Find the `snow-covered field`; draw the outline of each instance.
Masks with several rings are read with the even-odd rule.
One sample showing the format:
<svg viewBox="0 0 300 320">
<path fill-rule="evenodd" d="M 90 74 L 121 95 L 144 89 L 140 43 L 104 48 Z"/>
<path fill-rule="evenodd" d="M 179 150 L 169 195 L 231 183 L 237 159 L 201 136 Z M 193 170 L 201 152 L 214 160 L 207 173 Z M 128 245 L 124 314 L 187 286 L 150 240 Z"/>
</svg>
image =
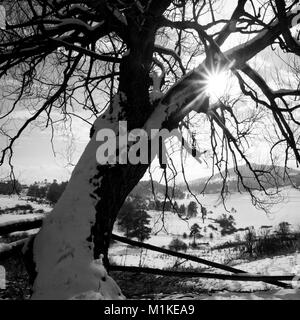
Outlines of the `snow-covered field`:
<svg viewBox="0 0 300 320">
<path fill-rule="evenodd" d="M 1 195 L 0 193 L 0 208 L 2 209 L 9 208 L 13 207 L 17 205 L 26 205 L 30 204 L 34 209 L 35 210 L 43 209 L 46 212 L 51 210 L 51 208 L 49 205 L 43 204 L 39 204 L 35 202 L 28 201 L 25 195 L 24 197 L 20 197 L 17 195 L 8 196 L 6 195 Z M 0 217 L 1 219 L 1 215 Z"/>
<path fill-rule="evenodd" d="M 197 222 L 202 228 L 201 232 L 205 237 L 196 241 L 203 243 L 209 242 L 210 246 L 202 245 L 196 250 L 188 249 L 186 253 L 219 263 L 228 264 L 252 274 L 275 275 L 300 275 L 300 253 L 298 254 L 262 259 L 250 262 L 237 260 L 238 254 L 234 249 L 216 250 L 211 250 L 212 247 L 234 239 L 234 235 L 222 237 L 219 231 L 215 231 L 209 228 L 209 224 L 215 225 L 209 218 L 204 221 L 199 217 L 185 221 L 181 219 L 174 213 L 166 212 L 163 217 L 157 212 L 150 210 L 152 234 L 150 239 L 144 242 L 167 248 L 172 239 L 178 237 L 187 244 L 191 243 L 192 239 L 182 239 L 183 233 L 190 234 L 190 227 Z M 283 196 L 283 202 L 273 206 L 270 215 L 252 206 L 249 196 L 245 194 L 232 194 L 226 205 L 229 210 L 236 209 L 229 213 L 234 216 L 237 228 L 244 228 L 253 225 L 258 231 L 261 226 L 271 226 L 275 228 L 283 221 L 290 223 L 292 229 L 299 230 L 300 224 L 300 215 L 299 211 L 300 195 L 299 191 L 289 188 L 282 190 Z M 279 290 L 274 286 L 259 282 L 243 282 L 208 279 L 195 279 L 190 282 L 195 290 L 204 289 L 211 291 L 211 295 L 180 295 L 167 296 L 168 299 L 259 299 L 293 299 L 300 300 L 300 292 L 297 288 L 289 290 Z M 119 265 L 140 266 L 164 269 L 171 268 L 180 261 L 176 258 L 159 253 L 131 247 L 115 242 L 110 251 L 111 259 Z M 207 217 L 215 219 L 222 214 L 227 213 L 216 195 L 208 195 L 204 197 L 199 196 L 201 203 L 206 206 L 208 210 L 214 212 Z M 203 267 L 206 272 L 215 272 L 217 271 L 193 262 L 184 262 L 180 267 L 193 268 Z M 187 204 L 194 199 L 177 200 L 178 205 Z M 213 233 L 213 240 L 209 238 L 209 233 Z M 117 227 L 114 232 L 118 233 Z M 187 279 L 183 280 L 186 284 Z M 207 230 L 204 232 L 205 226 Z"/>
<path fill-rule="evenodd" d="M 257 228 L 264 225 L 270 225 L 275 226 L 284 221 L 288 222 L 295 227 L 300 227 L 300 214 L 299 210 L 300 206 L 300 191 L 290 187 L 282 189 L 280 194 L 281 202 L 276 204 L 270 208 L 270 213 L 268 214 L 262 210 L 257 209 L 253 206 L 249 195 L 245 193 L 242 194 L 238 193 L 231 194 L 226 201 L 226 206 L 229 211 L 233 208 L 237 211 L 233 214 L 237 224 L 237 228 L 242 228 L 250 226 L 253 226 Z M 220 201 L 219 195 L 213 194 L 209 194 L 204 196 L 202 195 L 197 196 L 200 201 L 208 210 L 213 212 L 213 216 L 218 216 L 226 212 L 223 205 Z M 179 205 L 183 203 L 187 206 L 190 201 L 194 201 L 193 196 L 189 199 L 177 201 Z"/>
<path fill-rule="evenodd" d="M 187 245 L 193 240 L 189 238 L 183 239 L 181 235 L 190 233 L 190 227 L 195 223 L 201 225 L 204 238 L 196 240 L 204 244 L 196 250 L 189 248 L 186 253 L 220 263 L 229 263 L 252 274 L 277 275 L 300 275 L 300 254 L 281 256 L 249 262 L 236 260 L 234 250 L 211 250 L 211 247 L 234 239 L 234 235 L 221 237 L 219 230 L 215 231 L 209 228 L 209 224 L 214 224 L 211 220 L 207 219 L 203 222 L 200 216 L 187 221 L 180 219 L 175 213 L 166 212 L 162 220 L 159 213 L 155 211 L 149 211 L 151 218 L 152 236 L 146 242 L 158 246 L 167 248 L 172 239 L 179 236 Z M 227 206 L 229 210 L 236 209 L 230 213 L 236 219 L 237 228 L 252 226 L 258 228 L 264 225 L 276 226 L 283 221 L 289 222 L 295 230 L 299 230 L 300 222 L 299 204 L 300 202 L 299 191 L 287 188 L 283 190 L 285 198 L 283 202 L 275 205 L 272 210 L 272 214 L 268 215 L 263 211 L 255 209 L 252 205 L 249 197 L 245 194 L 234 194 L 228 199 Z M 279 290 L 275 287 L 261 282 L 247 282 L 225 281 L 210 279 L 194 279 L 189 281 L 195 289 L 205 289 L 211 291 L 211 295 L 176 295 L 168 296 L 169 299 L 295 299 L 300 300 L 300 293 L 299 289 Z M 139 265 L 162 269 L 171 268 L 180 261 L 176 258 L 155 252 L 144 250 L 141 254 L 141 249 L 130 247 L 116 242 L 110 249 L 111 260 L 120 265 Z M 16 196 L 10 197 L 0 195 L 0 209 L 29 204 L 33 207 L 33 213 L 22 215 L 12 213 L 0 215 L 0 224 L 23 219 L 31 219 L 42 216 L 34 211 L 42 209 L 46 212 L 52 211 L 50 206 L 29 202 L 25 198 L 21 199 Z M 207 207 L 208 211 L 212 211 L 208 218 L 216 218 L 226 212 L 216 195 L 208 195 L 204 197 L 199 196 L 200 201 Z M 192 262 L 186 262 L 180 266 L 191 268 L 200 268 L 199 264 Z M 193 200 L 192 198 L 177 201 L 180 206 L 183 202 L 187 206 L 189 202 Z M 217 271 L 201 265 L 208 273 Z M 213 239 L 209 238 L 210 233 L 213 233 Z M 115 233 L 120 233 L 116 227 Z M 208 241 L 210 246 L 205 245 Z"/>
<path fill-rule="evenodd" d="M 252 274 L 271 275 L 275 276 L 282 275 L 300 275 L 300 252 L 298 253 L 261 259 L 249 262 L 237 258 L 239 254 L 232 249 L 213 250 L 208 246 L 200 246 L 195 250 L 189 248 L 186 253 L 201 258 L 223 264 L 227 264 Z M 231 298 L 236 299 L 272 299 L 291 298 L 300 300 L 300 291 L 296 288 L 292 290 L 283 290 L 279 293 L 276 287 L 262 282 L 227 281 L 215 279 L 194 279 L 189 281 L 189 287 L 195 288 L 195 291 L 204 290 L 211 291 L 211 296 L 192 296 L 192 298 L 199 299 L 227 299 Z M 131 247 L 117 243 L 112 246 L 110 252 L 111 260 L 119 265 L 151 267 L 161 269 L 172 269 L 176 264 L 180 263 L 180 267 L 191 269 L 201 268 L 201 271 L 210 273 L 219 272 L 226 274 L 226 272 L 218 270 L 190 261 L 185 262 L 181 259 L 153 251 Z M 162 246 L 168 244 L 172 238 L 165 234 L 152 236 L 147 242 L 155 245 Z M 181 280 L 187 285 L 187 279 Z M 296 284 L 300 290 L 300 282 Z M 170 299 L 176 298 L 176 296 L 170 296 Z M 187 243 L 192 240 L 188 239 Z"/>
<path fill-rule="evenodd" d="M 31 213 L 24 214 L 20 214 L 16 212 L 7 213 L 0 215 L 0 224 L 3 224 L 9 222 L 21 220 L 28 220 L 36 218 L 45 215 L 40 213 L 36 213 L 36 211 L 41 210 L 43 210 L 45 214 L 51 211 L 51 207 L 50 206 L 45 204 L 41 204 L 34 202 L 29 201 L 24 197 L 20 198 L 19 196 L 15 195 L 12 196 L 0 195 L 0 209 L 12 208 L 16 206 L 17 205 L 29 205 L 33 208 L 33 212 Z"/>
<path fill-rule="evenodd" d="M 29 205 L 33 208 L 32 213 L 20 214 L 20 212 L 13 212 L 2 214 L 0 214 L 0 225 L 4 225 L 11 222 L 33 220 L 37 218 L 44 217 L 46 213 L 51 212 L 51 206 L 43 204 L 39 204 L 35 202 L 27 201 L 26 197 L 19 198 L 21 197 L 14 195 L 12 196 L 0 195 L 0 208 L 1 210 L 9 208 L 13 208 L 17 205 Z M 36 230 L 31 230 L 24 232 L 16 232 L 11 234 L 11 236 L 16 235 L 29 236 L 39 231 L 35 229 Z M 44 213 L 37 213 L 35 212 L 43 209 Z M 0 238 L 0 250 L 2 245 L 1 243 L 1 235 Z"/>
<path fill-rule="evenodd" d="M 258 282 L 225 281 L 210 279 L 189 280 L 195 289 L 195 290 L 206 289 L 212 292 L 208 295 L 202 295 L 192 294 L 184 295 L 176 294 L 163 297 L 165 299 L 180 299 L 213 300 L 300 300 L 300 283 L 299 279 L 300 273 L 300 253 L 294 253 L 296 254 L 269 258 L 268 258 L 241 264 L 234 266 L 253 274 L 276 275 L 295 275 L 295 281 L 293 281 L 293 289 L 278 289 L 277 287 L 264 283 Z"/>
</svg>

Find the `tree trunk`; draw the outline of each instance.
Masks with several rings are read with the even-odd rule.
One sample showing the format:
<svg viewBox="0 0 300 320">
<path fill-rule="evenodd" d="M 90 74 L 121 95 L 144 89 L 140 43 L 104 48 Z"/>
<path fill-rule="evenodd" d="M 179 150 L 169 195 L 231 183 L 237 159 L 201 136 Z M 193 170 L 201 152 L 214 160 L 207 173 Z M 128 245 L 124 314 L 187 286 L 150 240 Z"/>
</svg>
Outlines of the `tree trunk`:
<svg viewBox="0 0 300 320">
<path fill-rule="evenodd" d="M 108 266 L 107 252 L 109 245 L 112 228 L 119 210 L 127 196 L 144 175 L 149 165 L 100 165 L 96 162 L 96 152 L 101 143 L 96 141 L 96 134 L 99 129 L 113 129 L 118 136 L 119 121 L 123 120 L 124 111 L 130 110 L 125 119 L 129 119 L 129 130 L 135 127 L 141 127 L 149 133 L 151 129 L 159 129 L 166 128 L 172 130 L 190 109 L 181 110 L 199 95 L 199 78 L 201 81 L 201 73 L 195 72 L 186 77 L 186 81 L 181 82 L 170 90 L 152 112 L 148 94 L 148 87 L 143 82 L 140 92 L 140 97 L 131 106 L 123 92 L 117 94 L 110 109 L 94 123 L 94 133 L 81 158 L 75 168 L 65 191 L 50 215 L 44 222 L 42 227 L 34 242 L 34 257 L 37 275 L 34 283 L 32 299 L 69 299 L 73 298 L 90 299 L 114 299 L 123 298 L 120 289 L 108 275 L 102 260 Z M 131 110 L 138 105 L 144 111 L 134 115 Z M 154 152 L 149 159 L 149 164 L 155 156 Z M 146 109 L 140 105 L 148 101 Z M 127 86 L 127 90 L 133 90 L 133 88 Z M 198 99 L 200 107 L 203 101 Z M 140 82 L 136 82 L 136 88 Z"/>
<path fill-rule="evenodd" d="M 149 94 L 150 79 L 149 74 L 151 67 L 154 46 L 156 26 L 150 20 L 141 31 L 137 29 L 135 24 L 129 24 L 130 30 L 128 40 L 129 54 L 124 56 L 120 65 L 119 91 L 112 101 L 109 109 L 94 123 L 92 137 L 81 158 L 76 166 L 66 189 L 50 216 L 46 219 L 40 232 L 36 238 L 34 247 L 37 275 L 34 285 L 33 299 L 67 299 L 75 297 L 102 299 L 115 299 L 123 297 L 117 285 L 107 274 L 108 262 L 107 253 L 110 241 L 110 235 L 117 215 L 121 206 L 130 192 L 144 175 L 149 165 L 99 165 L 96 160 L 96 152 L 101 143 L 96 141 L 96 133 L 101 129 L 112 129 L 118 135 L 119 121 L 127 121 L 128 131 L 137 128 L 142 128 L 153 111 L 154 106 L 150 103 Z"/>
<path fill-rule="evenodd" d="M 68 185 L 65 191 L 50 215 L 46 218 L 40 231 L 35 240 L 34 247 L 34 257 L 36 265 L 37 276 L 35 280 L 32 299 L 65 299 L 76 298 L 117 299 L 123 297 L 119 288 L 109 276 L 102 262 L 103 256 L 107 266 L 107 252 L 109 245 L 112 228 L 120 208 L 130 192 L 146 172 L 148 165 L 98 165 L 96 158 L 96 151 L 100 144 L 96 139 L 96 134 L 94 134 L 74 170 Z M 119 113 L 116 102 L 113 115 L 109 110 L 110 119 L 106 121 L 107 113 L 95 122 L 94 127 L 96 133 L 101 128 L 112 128 L 117 134 L 118 128 Z"/>
</svg>

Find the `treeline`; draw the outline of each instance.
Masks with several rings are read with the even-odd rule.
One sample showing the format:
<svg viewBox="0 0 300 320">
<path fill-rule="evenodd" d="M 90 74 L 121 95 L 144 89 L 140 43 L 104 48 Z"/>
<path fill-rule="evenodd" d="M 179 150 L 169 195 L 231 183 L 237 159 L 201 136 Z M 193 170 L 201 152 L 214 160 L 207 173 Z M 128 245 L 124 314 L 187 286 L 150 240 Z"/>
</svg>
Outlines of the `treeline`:
<svg viewBox="0 0 300 320">
<path fill-rule="evenodd" d="M 40 185 L 37 183 L 30 185 L 27 194 L 27 196 L 35 199 L 43 199 L 48 201 L 52 204 L 55 204 L 59 199 L 64 191 L 66 187 L 68 182 L 66 182 L 58 183 L 55 179 L 52 184 Z"/>
<path fill-rule="evenodd" d="M 240 252 L 240 257 L 243 258 L 246 256 L 251 258 L 255 257 L 256 258 L 281 254 L 296 252 L 300 249 L 300 232 L 291 230 L 291 225 L 287 222 L 281 222 L 277 227 L 269 226 L 261 226 L 258 231 L 254 227 L 240 228 L 235 231 L 240 232 L 235 234 L 235 241 L 229 241 L 213 248 L 213 250 L 233 249 Z"/>
<path fill-rule="evenodd" d="M 41 184 L 36 182 L 28 187 L 25 185 L 21 185 L 18 180 L 10 181 L 4 181 L 0 182 L 0 194 L 7 195 L 11 195 L 16 193 L 20 193 L 28 188 L 26 195 L 36 200 L 44 200 L 48 201 L 52 204 L 55 204 L 59 199 L 64 191 L 66 187 L 68 182 L 64 182 L 58 183 L 56 179 L 51 183 L 45 182 Z"/>
<path fill-rule="evenodd" d="M 150 221 L 151 217 L 146 211 L 146 202 L 138 197 L 139 198 L 127 199 L 120 210 L 117 219 L 117 225 L 119 226 L 120 230 L 124 232 L 125 236 L 128 238 L 136 238 L 142 242 L 150 238 L 151 230 L 149 226 Z"/>
<path fill-rule="evenodd" d="M 18 180 L 10 180 L 8 181 L 1 181 L 0 184 L 0 194 L 6 195 L 10 195 L 16 193 L 20 193 L 22 189 L 22 187 Z"/>
<path fill-rule="evenodd" d="M 158 200 L 154 201 L 149 201 L 149 202 L 148 206 L 146 206 L 148 210 L 172 212 L 176 213 L 182 217 L 184 218 L 188 218 L 188 219 L 196 217 L 198 214 L 198 206 L 196 202 L 192 200 L 186 207 L 183 203 L 179 206 L 177 202 L 172 203 L 169 201 L 161 201 Z M 205 216 L 207 214 L 205 210 L 207 210 L 205 208 L 201 208 L 201 213 L 204 209 L 204 212 Z"/>
<path fill-rule="evenodd" d="M 281 179 L 277 178 L 277 179 L 268 178 L 268 176 L 261 178 L 260 182 L 263 187 L 267 189 L 277 187 L 281 187 L 288 186 L 292 184 L 297 187 L 300 187 L 300 174 L 291 176 L 289 179 Z M 206 194 L 214 194 L 218 193 L 222 190 L 223 186 L 223 181 L 210 182 L 207 184 L 203 181 L 191 186 L 191 189 L 195 192 L 201 192 L 205 189 Z M 246 189 L 240 183 L 238 184 L 236 180 L 226 181 L 226 187 L 225 185 L 226 192 L 246 192 Z M 262 188 L 254 178 L 250 177 L 244 177 L 244 182 L 247 187 L 255 190 L 262 190 Z"/>
<path fill-rule="evenodd" d="M 195 202 L 191 201 L 187 208 L 183 204 L 179 207 L 177 203 L 171 204 L 170 201 L 165 202 L 159 200 L 147 202 L 143 198 L 139 197 L 132 197 L 127 199 L 120 210 L 117 219 L 117 225 L 119 226 L 120 230 L 124 232 L 125 236 L 129 238 L 136 238 L 142 242 L 150 237 L 151 230 L 148 226 L 150 222 L 151 217 L 146 210 L 155 210 L 160 211 L 164 210 L 178 213 L 182 216 L 189 218 L 196 217 L 198 213 L 197 206 Z M 194 238 L 194 243 L 199 230 L 194 230 L 192 234 Z"/>
<path fill-rule="evenodd" d="M 259 257 L 272 254 L 277 254 L 282 253 L 293 252 L 299 250 L 299 242 L 300 236 L 299 232 L 292 232 L 290 227 L 291 225 L 287 222 L 281 222 L 277 227 L 273 233 L 270 227 L 262 227 L 258 233 L 254 227 L 248 228 L 245 235 L 243 240 L 244 248 L 245 253 L 249 254 L 250 257 Z"/>
<path fill-rule="evenodd" d="M 172 199 L 185 199 L 185 193 L 181 190 L 178 188 L 169 187 L 166 190 L 166 186 L 155 181 L 140 181 L 131 192 L 130 196 L 135 197 L 141 197 L 149 199 L 153 197 L 153 191 L 157 197 L 159 195 L 165 195 L 167 192 L 167 196 Z"/>
</svg>

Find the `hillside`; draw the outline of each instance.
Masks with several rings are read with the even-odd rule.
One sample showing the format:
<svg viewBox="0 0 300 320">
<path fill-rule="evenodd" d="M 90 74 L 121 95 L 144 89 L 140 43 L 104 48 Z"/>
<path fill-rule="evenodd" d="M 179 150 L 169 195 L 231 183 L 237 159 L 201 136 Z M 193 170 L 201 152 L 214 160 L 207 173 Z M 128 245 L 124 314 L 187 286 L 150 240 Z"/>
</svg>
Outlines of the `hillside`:
<svg viewBox="0 0 300 320">
<path fill-rule="evenodd" d="M 252 168 L 256 170 L 262 185 L 265 189 L 275 188 L 276 186 L 281 187 L 293 185 L 300 186 L 300 170 L 290 169 L 285 170 L 285 168 L 281 166 L 273 166 L 267 165 L 251 164 Z M 136 197 L 141 197 L 147 199 L 153 199 L 153 188 L 157 197 L 165 197 L 166 189 L 165 185 L 154 181 L 146 180 L 148 181 L 140 181 L 138 185 L 133 190 L 130 195 Z M 243 178 L 245 185 L 253 189 L 257 189 L 262 190 L 255 178 L 254 174 L 247 165 L 239 166 L 239 171 Z M 206 193 L 213 194 L 219 193 L 222 187 L 222 178 L 220 172 L 210 179 L 210 180 L 206 187 Z M 169 186 L 168 190 L 168 194 L 172 199 L 173 192 L 176 199 L 184 199 L 185 195 L 188 191 L 185 183 L 179 183 L 174 190 L 172 186 Z M 238 190 L 237 184 L 238 176 L 234 169 L 230 168 L 228 171 L 227 186 L 229 192 L 237 192 Z M 209 177 L 204 177 L 189 182 L 189 185 L 192 191 L 198 194 L 202 191 L 206 184 Z M 242 186 L 240 184 L 240 190 L 244 191 Z"/>
<path fill-rule="evenodd" d="M 153 199 L 153 189 L 154 191 L 156 196 L 159 197 L 164 197 L 166 193 L 166 186 L 155 181 L 152 182 L 149 180 L 146 181 L 140 181 L 137 186 L 133 189 L 130 195 L 136 197 L 141 197 L 145 199 Z M 170 198 L 173 198 L 173 196 L 178 199 L 183 199 L 185 196 L 181 189 L 179 188 L 174 188 L 170 186 L 168 188 L 168 194 Z"/>
<path fill-rule="evenodd" d="M 281 166 L 275 166 L 265 165 L 251 164 L 252 168 L 256 170 L 260 180 L 263 187 L 267 189 L 276 187 L 276 186 L 280 187 L 294 185 L 300 186 L 300 171 L 293 169 L 287 169 L 285 172 L 285 168 Z M 261 188 L 255 178 L 254 174 L 247 165 L 239 166 L 239 171 L 243 178 L 245 185 L 253 189 L 261 189 Z M 206 191 L 208 193 L 217 193 L 221 191 L 222 185 L 222 178 L 220 172 L 211 179 L 207 186 Z M 234 169 L 230 168 L 228 171 L 227 186 L 229 191 L 234 192 L 238 190 L 237 184 L 238 176 Z M 208 179 L 208 177 L 192 180 L 189 184 L 192 190 L 198 193 L 202 191 Z M 185 184 L 180 184 L 180 189 L 185 191 L 186 187 Z M 243 189 L 241 186 L 241 192 Z M 286 173 L 287 170 L 288 176 Z"/>
</svg>

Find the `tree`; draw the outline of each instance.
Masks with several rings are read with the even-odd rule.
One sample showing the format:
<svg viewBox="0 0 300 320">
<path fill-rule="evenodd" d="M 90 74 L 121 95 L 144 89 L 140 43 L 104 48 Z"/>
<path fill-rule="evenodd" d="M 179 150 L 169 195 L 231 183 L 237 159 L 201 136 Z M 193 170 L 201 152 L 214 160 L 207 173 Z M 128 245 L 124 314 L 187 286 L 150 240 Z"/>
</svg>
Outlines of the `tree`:
<svg viewBox="0 0 300 320">
<path fill-rule="evenodd" d="M 179 207 L 177 202 L 175 201 L 173 205 L 172 211 L 175 213 L 179 213 Z"/>
<path fill-rule="evenodd" d="M 252 257 L 254 252 L 256 239 L 256 232 L 253 226 L 252 227 L 248 227 L 244 236 L 244 238 L 246 249 L 250 256 L 251 257 Z"/>
<path fill-rule="evenodd" d="M 129 234 L 133 227 L 134 223 L 133 221 L 135 214 L 136 209 L 131 201 L 126 201 L 123 205 L 118 215 L 117 221 L 118 225 L 122 228 L 120 229 L 125 232 L 125 236 L 129 238 Z"/>
<path fill-rule="evenodd" d="M 22 188 L 21 184 L 16 180 L 12 180 L 14 181 L 0 181 L 0 194 L 9 195 L 14 194 L 12 193 L 17 193 L 21 192 Z"/>
<path fill-rule="evenodd" d="M 286 240 L 288 236 L 290 233 L 290 223 L 286 222 L 281 222 L 280 224 L 279 222 L 277 233 L 282 240 Z"/>
<path fill-rule="evenodd" d="M 182 217 L 183 216 L 186 214 L 186 208 L 184 204 L 182 204 L 181 206 L 180 204 L 179 213 Z"/>
<path fill-rule="evenodd" d="M 150 217 L 145 210 L 137 210 L 133 212 L 132 223 L 132 225 L 128 233 L 128 237 L 133 238 L 137 238 L 140 242 L 144 242 L 146 240 L 150 238 L 151 229 L 147 226 L 150 222 Z"/>
<path fill-rule="evenodd" d="M 192 218 L 196 217 L 198 212 L 197 211 L 198 207 L 196 202 L 192 201 L 191 201 L 188 206 L 187 210 L 187 214 L 188 218 Z"/>
<path fill-rule="evenodd" d="M 196 243 L 196 239 L 197 237 L 201 237 L 201 233 L 200 232 L 202 228 L 196 223 L 192 225 L 190 233 L 190 237 L 194 238 L 193 239 L 193 247 L 195 248 L 197 246 Z"/>
<path fill-rule="evenodd" d="M 172 205 L 170 201 L 166 201 L 165 203 L 164 201 L 163 209 L 164 207 L 164 211 L 172 211 Z"/>
<path fill-rule="evenodd" d="M 54 180 L 52 184 L 49 187 L 47 194 L 47 200 L 48 200 L 53 204 L 55 204 L 59 199 L 63 193 L 67 185 L 67 182 L 63 182 L 59 184 L 58 185 L 57 180 Z"/>
<path fill-rule="evenodd" d="M 207 133 L 205 140 L 212 165 L 212 177 L 218 171 L 223 182 L 221 194 L 225 198 L 229 166 L 232 162 L 240 186 L 251 194 L 253 202 L 258 206 L 263 205 L 239 169 L 239 162 L 247 164 L 262 191 L 270 195 L 261 181 L 262 177 L 275 178 L 271 172 L 253 167 L 246 152 L 254 133 L 258 133 L 258 123 L 268 127 L 260 137 L 266 142 L 270 152 L 270 161 L 273 165 L 277 154 L 284 155 L 283 163 L 300 162 L 298 105 L 299 93 L 297 80 L 299 47 L 293 27 L 298 13 L 297 2 L 280 0 L 255 2 L 243 0 L 237 2 L 176 0 L 136 0 L 120 1 L 102 0 L 22 1 L 13 0 L 3 2 L 6 9 L 6 28 L 0 28 L 0 84 L 5 93 L 1 95 L 0 134 L 4 145 L 0 159 L 0 165 L 6 164 L 14 171 L 14 145 L 33 123 L 54 129 L 59 122 L 69 123 L 76 117 L 91 125 L 90 141 L 74 169 L 65 191 L 34 241 L 37 274 L 33 290 L 33 298 L 62 299 L 87 296 L 101 298 L 117 298 L 122 297 L 116 284 L 106 273 L 111 232 L 118 213 L 127 196 L 146 172 L 156 155 L 161 160 L 162 152 L 150 156 L 148 163 L 106 164 L 97 162 L 95 156 L 99 147 L 105 146 L 105 141 L 96 141 L 100 128 L 111 129 L 118 137 L 120 121 L 127 121 L 128 130 L 143 128 L 147 131 L 180 128 L 188 139 L 180 139 L 184 148 L 195 153 L 195 136 L 188 133 L 190 114 L 197 117 L 197 127 Z M 276 62 L 267 76 L 257 70 L 253 58 L 263 58 L 265 53 L 272 55 L 271 49 L 277 50 L 291 75 L 288 82 L 276 72 Z M 210 84 L 221 71 L 226 72 L 235 79 L 239 94 L 238 99 L 223 95 L 214 99 Z M 14 126 L 12 117 L 25 102 L 29 113 L 24 122 Z M 104 266 L 98 260 L 100 255 L 104 255 Z M 220 4 L 226 6 L 227 10 L 220 10 Z M 116 155 L 122 155 L 122 150 L 116 150 Z M 167 167 L 160 161 L 163 171 Z M 94 277 L 97 268 L 99 277 Z"/>
<path fill-rule="evenodd" d="M 235 227 L 236 223 L 234 217 L 231 215 L 229 215 L 223 214 L 214 221 L 219 224 L 221 228 L 221 235 L 223 236 L 232 234 L 238 230 Z"/>
<path fill-rule="evenodd" d="M 146 210 L 141 209 L 139 205 L 142 204 L 143 207 L 143 202 L 138 202 L 134 200 L 132 201 L 126 201 L 123 205 L 118 215 L 118 224 L 121 230 L 125 232 L 125 237 L 132 238 L 136 237 L 139 241 L 143 242 L 145 240 L 150 238 L 151 229 L 146 225 L 149 225 L 151 216 L 147 214 Z"/>
<path fill-rule="evenodd" d="M 156 210 L 156 205 L 155 201 L 151 201 L 150 199 L 148 207 L 149 210 Z"/>
<path fill-rule="evenodd" d="M 163 210 L 163 202 L 162 202 L 159 200 L 155 200 L 155 209 L 156 211 L 160 211 Z"/>
<path fill-rule="evenodd" d="M 147 204 L 145 200 L 140 196 L 136 196 L 138 197 L 134 197 L 132 201 L 132 204 L 136 210 L 137 209 L 146 210 L 147 208 Z"/>
<path fill-rule="evenodd" d="M 186 252 L 188 248 L 188 245 L 187 247 L 186 243 L 181 240 L 177 238 L 176 238 L 172 240 L 169 245 L 169 249 L 172 250 L 177 251 L 175 252 L 182 251 Z"/>
</svg>

